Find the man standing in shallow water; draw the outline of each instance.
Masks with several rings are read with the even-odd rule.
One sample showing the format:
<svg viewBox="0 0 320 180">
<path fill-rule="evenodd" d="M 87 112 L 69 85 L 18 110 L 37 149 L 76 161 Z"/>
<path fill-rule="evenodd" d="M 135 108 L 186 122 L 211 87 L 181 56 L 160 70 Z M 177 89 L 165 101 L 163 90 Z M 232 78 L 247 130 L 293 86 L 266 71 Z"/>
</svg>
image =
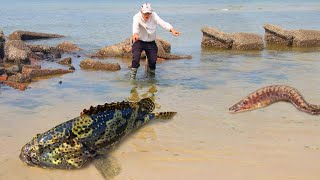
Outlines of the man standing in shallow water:
<svg viewBox="0 0 320 180">
<path fill-rule="evenodd" d="M 175 30 L 171 25 L 160 18 L 157 13 L 153 11 L 150 3 L 144 3 L 141 8 L 141 9 L 133 18 L 133 30 L 132 41 L 133 39 L 132 51 L 133 57 L 130 75 L 131 79 L 135 79 L 137 71 L 140 65 L 140 57 L 143 50 L 145 51 L 148 61 L 149 68 L 148 71 L 150 75 L 154 76 L 155 74 L 156 65 L 158 48 L 155 42 L 156 36 L 156 26 L 159 25 L 171 32 L 174 36 L 179 36 L 181 33 Z"/>
</svg>

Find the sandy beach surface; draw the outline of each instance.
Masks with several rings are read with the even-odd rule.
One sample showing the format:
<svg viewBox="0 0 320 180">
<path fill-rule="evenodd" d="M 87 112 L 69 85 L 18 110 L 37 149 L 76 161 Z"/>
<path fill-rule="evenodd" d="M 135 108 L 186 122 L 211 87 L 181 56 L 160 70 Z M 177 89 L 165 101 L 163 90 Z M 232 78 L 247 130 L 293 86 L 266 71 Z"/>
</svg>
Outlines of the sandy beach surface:
<svg viewBox="0 0 320 180">
<path fill-rule="evenodd" d="M 315 180 L 319 178 L 320 141 L 318 141 L 320 124 L 319 117 L 306 114 L 297 110 L 291 105 L 287 103 L 278 103 L 263 109 L 239 114 L 230 114 L 226 111 L 229 106 L 226 102 L 235 102 L 240 99 L 232 95 L 238 93 L 240 97 L 245 96 L 245 92 L 239 92 L 234 89 L 227 90 L 221 89 L 209 89 L 193 95 L 185 96 L 187 92 L 182 89 L 178 93 L 166 88 L 159 92 L 158 102 L 161 106 L 161 110 L 174 110 L 180 112 L 174 119 L 166 121 L 154 121 L 122 141 L 105 159 L 108 165 L 95 168 L 95 162 L 80 170 L 52 170 L 30 167 L 22 163 L 18 157 L 21 148 L 35 133 L 44 131 L 60 122 L 70 114 L 77 115 L 78 111 L 74 102 L 65 102 L 56 105 L 54 109 L 48 108 L 41 108 L 38 113 L 33 114 L 23 113 L 18 114 L 11 110 L 7 110 L 7 119 L 1 122 L 2 131 L 0 144 L 1 150 L 0 179 L 59 179 L 63 178 L 70 179 L 104 179 L 104 177 L 114 177 L 114 179 L 228 179 L 266 179 L 302 179 Z M 319 102 L 320 98 L 310 87 L 302 90 L 310 96 L 312 93 L 313 101 Z M 224 91 L 224 95 L 218 95 L 220 91 Z M 9 124 L 10 128 L 2 129 Z M 18 119 L 19 123 L 12 122 Z M 176 93 L 173 97 L 172 93 Z"/>
</svg>

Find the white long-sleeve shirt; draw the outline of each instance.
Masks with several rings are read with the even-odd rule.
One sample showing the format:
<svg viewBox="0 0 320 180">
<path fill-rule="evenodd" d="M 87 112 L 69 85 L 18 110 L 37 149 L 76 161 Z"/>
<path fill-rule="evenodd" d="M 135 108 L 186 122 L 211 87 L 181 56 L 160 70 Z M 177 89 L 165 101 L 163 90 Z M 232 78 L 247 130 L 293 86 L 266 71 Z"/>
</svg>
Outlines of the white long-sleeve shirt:
<svg viewBox="0 0 320 180">
<path fill-rule="evenodd" d="M 139 40 L 145 41 L 146 42 L 150 42 L 155 40 L 156 38 L 156 26 L 159 25 L 163 27 L 165 29 L 169 30 L 172 28 L 173 28 L 170 24 L 161 19 L 157 14 L 158 13 L 152 12 L 152 13 L 150 17 L 147 21 L 144 20 L 142 15 L 141 12 L 138 12 L 133 18 L 133 34 L 137 33 L 139 36 Z"/>
</svg>

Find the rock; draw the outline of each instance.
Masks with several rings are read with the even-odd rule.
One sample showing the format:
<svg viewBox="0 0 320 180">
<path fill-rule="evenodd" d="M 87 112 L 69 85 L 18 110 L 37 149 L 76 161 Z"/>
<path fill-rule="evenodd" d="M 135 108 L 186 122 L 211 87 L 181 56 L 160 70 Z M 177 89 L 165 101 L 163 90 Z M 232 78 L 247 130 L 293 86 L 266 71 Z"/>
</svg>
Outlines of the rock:
<svg viewBox="0 0 320 180">
<path fill-rule="evenodd" d="M 161 45 L 166 53 L 170 53 L 171 49 L 171 44 L 167 41 L 165 41 L 165 40 L 161 38 L 157 38 L 157 42 L 158 40 L 157 44 L 158 42 L 162 44 Z"/>
<path fill-rule="evenodd" d="M 68 65 L 72 64 L 72 60 L 71 57 L 67 57 L 69 58 L 65 58 L 59 61 L 58 63 L 64 65 Z"/>
<path fill-rule="evenodd" d="M 97 51 L 96 54 L 92 55 L 91 57 L 103 58 L 112 57 L 121 57 L 130 58 L 132 57 L 131 38 L 127 38 L 127 39 L 117 44 L 113 45 L 107 46 Z M 169 59 L 190 59 L 193 57 L 189 56 L 177 55 L 169 54 L 171 47 L 170 43 L 159 38 L 158 39 L 157 37 L 156 42 L 158 48 L 158 52 L 157 56 L 160 58 Z M 146 54 L 142 53 L 142 58 L 144 58 Z"/>
<path fill-rule="evenodd" d="M 74 44 L 70 42 L 66 41 L 64 41 L 64 42 L 58 45 L 57 46 L 56 48 L 61 51 L 64 52 L 73 52 L 80 51 L 81 49 L 81 48 Z"/>
<path fill-rule="evenodd" d="M 17 40 L 11 40 L 13 41 L 9 41 L 5 42 L 4 50 L 5 54 L 5 60 L 11 62 L 9 61 L 16 63 L 16 64 L 25 63 L 29 62 L 29 57 L 33 57 L 36 56 L 31 50 L 23 41 Z"/>
<path fill-rule="evenodd" d="M 6 81 L 8 79 L 8 75 L 6 73 L 2 73 L 0 76 L 0 81 Z"/>
<path fill-rule="evenodd" d="M 20 72 L 21 71 L 21 67 L 18 65 L 13 65 L 10 70 L 11 72 L 16 73 Z"/>
<path fill-rule="evenodd" d="M 69 70 L 76 70 L 74 66 L 70 65 Z"/>
<path fill-rule="evenodd" d="M 293 37 L 292 32 L 291 32 L 280 27 L 275 25 L 267 24 L 263 26 L 265 30 L 265 37 L 264 37 L 266 42 L 269 43 L 279 44 L 282 45 L 291 46 L 293 42 Z"/>
<path fill-rule="evenodd" d="M 319 47 L 320 45 L 320 31 L 318 30 L 306 30 L 302 29 L 298 30 L 286 30 L 278 26 L 269 24 L 265 24 L 267 25 L 264 25 L 265 33 L 265 41 L 270 44 L 277 44 L 289 46 L 300 47 Z"/>
<path fill-rule="evenodd" d="M 22 68 L 21 73 L 24 74 L 30 74 L 30 72 L 34 69 L 41 69 L 41 66 L 39 65 L 24 65 Z"/>
<path fill-rule="evenodd" d="M 117 71 L 121 69 L 120 65 L 117 63 L 109 63 L 96 61 L 92 59 L 87 59 L 80 62 L 80 67 L 86 69 L 104 70 L 113 71 Z"/>
<path fill-rule="evenodd" d="M 3 32 L 4 31 L 0 31 L 0 59 L 2 60 L 4 57 L 4 48 L 5 38 Z"/>
<path fill-rule="evenodd" d="M 30 76 L 31 78 L 42 77 L 55 75 L 59 75 L 69 73 L 75 72 L 73 70 L 57 69 L 25 69 L 24 71 L 23 69 L 23 74 Z"/>
<path fill-rule="evenodd" d="M 15 75 L 9 76 L 7 80 L 8 81 L 22 83 L 27 83 L 31 82 L 31 78 L 30 76 L 25 74 L 18 73 Z"/>
<path fill-rule="evenodd" d="M 295 30 L 291 32 L 293 32 L 294 39 L 293 40 L 293 44 L 291 44 L 295 47 L 319 47 L 320 45 L 320 31 L 312 30 Z"/>
<path fill-rule="evenodd" d="M 205 27 L 200 30 L 204 33 L 203 34 L 201 45 L 203 47 L 213 47 L 217 48 L 230 49 L 232 48 L 233 40 L 231 37 L 231 35 L 220 31 L 214 28 Z"/>
<path fill-rule="evenodd" d="M 4 81 L 3 84 L 4 84 L 11 87 L 15 89 L 17 89 L 22 91 L 27 89 L 28 88 L 28 84 L 22 83 L 13 82 L 9 81 Z"/>
<path fill-rule="evenodd" d="M 0 67 L 0 75 L 4 74 L 6 72 L 4 67 Z"/>
<path fill-rule="evenodd" d="M 46 54 L 53 53 L 51 52 L 55 51 L 55 47 L 51 47 L 47 45 L 39 45 L 31 44 L 27 44 L 27 45 L 31 50 L 33 52 L 38 52 Z"/>
<path fill-rule="evenodd" d="M 203 36 L 202 41 L 201 43 L 202 47 L 211 47 L 224 49 L 245 50 L 262 50 L 263 48 L 263 39 L 260 35 L 252 33 L 225 33 L 218 30 L 214 28 L 205 27 L 200 30 L 203 32 Z"/>
<path fill-rule="evenodd" d="M 41 33 L 37 32 L 21 31 L 16 31 L 9 35 L 9 39 L 12 40 L 30 40 L 39 39 L 54 38 L 58 38 L 65 37 L 62 35 L 55 34 Z"/>
<path fill-rule="evenodd" d="M 232 49 L 239 50 L 262 50 L 264 46 L 262 36 L 256 34 L 250 33 L 236 33 L 231 35 L 234 40 L 232 45 Z"/>
</svg>

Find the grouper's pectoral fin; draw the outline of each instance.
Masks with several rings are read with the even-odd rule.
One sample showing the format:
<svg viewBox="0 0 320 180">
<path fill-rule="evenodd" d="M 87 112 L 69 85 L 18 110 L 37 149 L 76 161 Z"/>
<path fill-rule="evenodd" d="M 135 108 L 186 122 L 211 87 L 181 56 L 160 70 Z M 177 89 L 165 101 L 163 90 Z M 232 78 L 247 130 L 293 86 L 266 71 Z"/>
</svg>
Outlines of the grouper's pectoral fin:
<svg viewBox="0 0 320 180">
<path fill-rule="evenodd" d="M 178 113 L 176 112 L 157 112 L 159 113 L 154 113 L 154 117 L 155 119 L 159 119 L 164 120 L 171 119 Z"/>
<path fill-rule="evenodd" d="M 63 161 L 65 162 L 61 163 L 67 167 L 64 168 L 71 169 L 76 168 L 80 168 L 93 159 L 96 155 L 95 153 L 91 152 L 89 152 L 85 145 L 83 143 L 79 142 L 77 138 L 67 141 L 61 144 L 54 152 L 59 152 L 60 155 L 63 155 Z"/>
</svg>

